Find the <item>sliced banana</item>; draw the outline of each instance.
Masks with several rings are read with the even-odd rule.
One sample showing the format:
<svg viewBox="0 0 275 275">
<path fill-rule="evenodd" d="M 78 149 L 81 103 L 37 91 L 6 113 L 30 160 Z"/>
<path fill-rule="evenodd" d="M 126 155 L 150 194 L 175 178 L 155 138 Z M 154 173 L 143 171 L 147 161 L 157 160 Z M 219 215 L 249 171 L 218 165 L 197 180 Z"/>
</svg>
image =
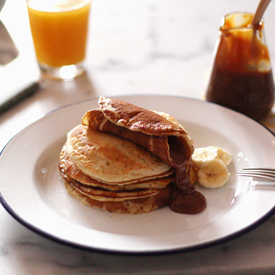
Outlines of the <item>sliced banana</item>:
<svg viewBox="0 0 275 275">
<path fill-rule="evenodd" d="M 209 147 L 197 148 L 196 148 L 192 156 L 193 163 L 195 167 L 200 168 L 201 168 L 208 165 L 214 161 L 214 160 L 218 160 L 222 161 L 225 166 L 229 165 L 232 159 L 230 153 L 223 149 L 219 147 L 213 146 L 207 146 Z"/>
<path fill-rule="evenodd" d="M 229 177 L 229 173 L 224 163 L 219 159 L 214 159 L 207 165 L 200 168 L 197 173 L 197 182 L 202 186 L 206 188 L 217 188 L 221 187 L 228 181 Z"/>
</svg>

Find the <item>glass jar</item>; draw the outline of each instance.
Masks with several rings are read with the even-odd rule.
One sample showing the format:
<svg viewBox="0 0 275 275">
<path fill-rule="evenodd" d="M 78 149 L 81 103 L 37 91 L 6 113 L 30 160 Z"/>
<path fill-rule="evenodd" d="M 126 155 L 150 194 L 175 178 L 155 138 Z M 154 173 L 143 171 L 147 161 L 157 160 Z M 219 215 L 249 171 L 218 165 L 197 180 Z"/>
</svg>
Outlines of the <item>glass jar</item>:
<svg viewBox="0 0 275 275">
<path fill-rule="evenodd" d="M 269 52 L 264 39 L 264 24 L 262 20 L 258 26 L 250 26 L 254 14 L 244 13 L 234 13 L 224 16 L 220 29 L 220 33 L 216 47 L 210 76 L 206 92 L 206 100 L 212 102 L 225 106 L 245 114 L 255 119 L 263 119 L 270 111 L 274 104 L 274 83 Z"/>
</svg>

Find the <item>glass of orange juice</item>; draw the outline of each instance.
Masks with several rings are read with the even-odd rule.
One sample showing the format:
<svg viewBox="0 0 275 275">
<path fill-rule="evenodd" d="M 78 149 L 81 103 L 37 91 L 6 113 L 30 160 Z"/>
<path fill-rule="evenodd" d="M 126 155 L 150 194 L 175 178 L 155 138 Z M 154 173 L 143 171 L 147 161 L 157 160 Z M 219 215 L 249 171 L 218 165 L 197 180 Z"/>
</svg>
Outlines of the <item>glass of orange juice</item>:
<svg viewBox="0 0 275 275">
<path fill-rule="evenodd" d="M 27 0 L 28 14 L 37 59 L 41 72 L 53 78 L 60 79 L 71 79 L 85 72 L 85 62 L 89 15 L 90 13 L 91 0 Z"/>
</svg>

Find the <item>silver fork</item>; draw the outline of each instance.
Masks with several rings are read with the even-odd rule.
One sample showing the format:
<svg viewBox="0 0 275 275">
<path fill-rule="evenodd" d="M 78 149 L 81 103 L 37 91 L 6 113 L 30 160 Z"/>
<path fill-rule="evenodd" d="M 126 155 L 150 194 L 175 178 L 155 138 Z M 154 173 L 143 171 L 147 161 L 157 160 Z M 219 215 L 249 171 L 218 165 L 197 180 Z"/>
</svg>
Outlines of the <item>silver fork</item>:
<svg viewBox="0 0 275 275">
<path fill-rule="evenodd" d="M 273 181 L 271 182 L 261 182 L 261 185 L 274 185 L 275 187 L 275 169 L 273 168 L 256 168 L 250 167 L 248 168 L 244 168 L 236 174 L 240 176 L 252 177 L 266 180 Z"/>
</svg>

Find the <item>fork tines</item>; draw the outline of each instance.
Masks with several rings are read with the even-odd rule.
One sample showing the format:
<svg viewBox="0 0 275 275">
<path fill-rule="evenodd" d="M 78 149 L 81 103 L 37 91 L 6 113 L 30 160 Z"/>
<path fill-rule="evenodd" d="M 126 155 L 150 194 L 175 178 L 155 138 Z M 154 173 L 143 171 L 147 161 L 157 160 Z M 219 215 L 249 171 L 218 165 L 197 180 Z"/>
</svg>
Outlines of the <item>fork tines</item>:
<svg viewBox="0 0 275 275">
<path fill-rule="evenodd" d="M 273 168 L 256 168 L 251 167 L 247 168 L 244 168 L 239 172 L 236 174 L 240 176 L 245 176 L 259 178 L 268 180 L 275 181 L 275 169 Z"/>
</svg>

